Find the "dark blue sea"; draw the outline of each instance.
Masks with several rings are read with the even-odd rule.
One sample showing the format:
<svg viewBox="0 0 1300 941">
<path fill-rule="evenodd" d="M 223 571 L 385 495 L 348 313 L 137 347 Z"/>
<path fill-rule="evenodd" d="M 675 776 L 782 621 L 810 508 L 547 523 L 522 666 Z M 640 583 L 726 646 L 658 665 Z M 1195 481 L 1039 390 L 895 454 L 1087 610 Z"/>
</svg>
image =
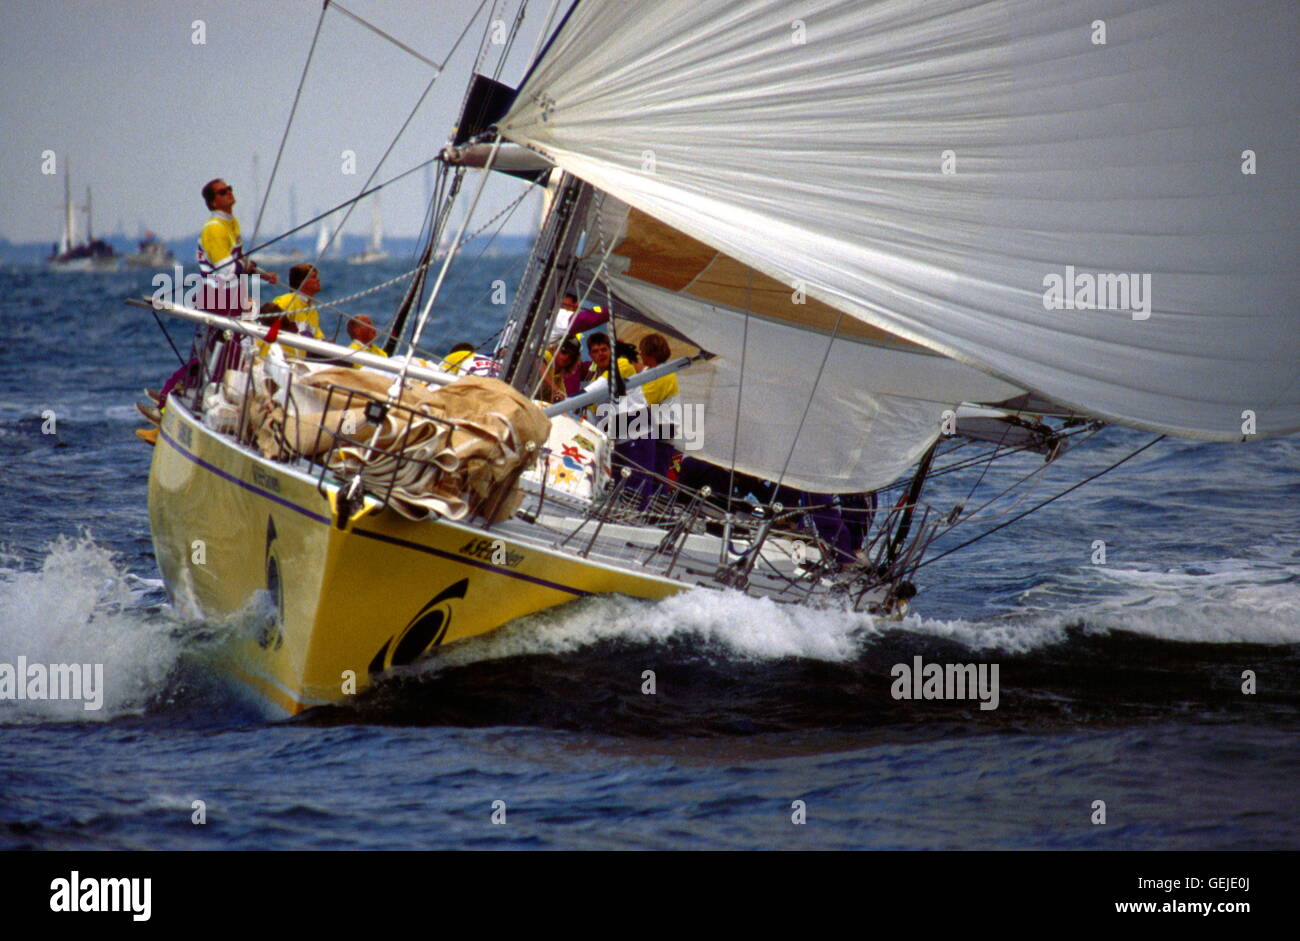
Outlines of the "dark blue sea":
<svg viewBox="0 0 1300 941">
<path fill-rule="evenodd" d="M 386 686 L 358 704 L 272 724 L 248 713 L 213 680 L 204 662 L 223 629 L 174 618 L 154 559 L 145 507 L 150 448 L 134 437 L 141 386 L 159 386 L 177 362 L 152 315 L 122 302 L 150 291 L 151 272 L 54 275 L 38 268 L 0 268 L 0 663 L 104 663 L 107 697 L 98 713 L 67 702 L 0 701 L 0 848 L 69 849 L 1300 849 L 1300 439 L 1229 445 L 1166 439 L 1103 478 L 920 572 L 914 611 L 902 624 L 873 623 L 869 616 L 783 607 L 739 595 L 697 591 L 660 603 L 607 597 L 576 603 L 451 650 L 434 667 Z M 435 350 L 492 336 L 503 317 L 490 298 L 494 278 L 516 283 L 520 258 L 482 258 L 454 277 L 429 333 Z M 970 701 L 898 701 L 890 695 L 892 665 L 923 661 L 998 664 L 1001 702 L 994 711 Z M 989 511 L 1015 513 L 1118 460 L 1153 436 L 1113 427 L 1061 458 L 1023 504 L 999 501 Z M 325 266 L 326 301 L 403 271 L 397 262 L 377 267 Z M 978 485 L 976 503 L 1042 462 L 1031 455 L 996 465 Z M 977 475 L 939 477 L 926 496 L 943 510 L 967 497 Z M 393 287 L 348 305 L 386 324 L 401 294 Z M 178 347 L 188 346 L 189 329 L 176 320 L 166 325 Z M 657 694 L 642 694 L 642 671 L 656 671 Z M 206 824 L 191 823 L 196 800 L 206 803 Z M 1096 540 L 1106 542 L 1106 564 L 1093 564 Z"/>
</svg>

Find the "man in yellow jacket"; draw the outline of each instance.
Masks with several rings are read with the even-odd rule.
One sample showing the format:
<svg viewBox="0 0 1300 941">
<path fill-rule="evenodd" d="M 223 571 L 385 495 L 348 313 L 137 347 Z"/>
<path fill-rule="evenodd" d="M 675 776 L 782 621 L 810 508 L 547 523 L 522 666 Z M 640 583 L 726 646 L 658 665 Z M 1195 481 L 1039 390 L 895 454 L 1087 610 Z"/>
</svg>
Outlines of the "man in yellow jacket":
<svg viewBox="0 0 1300 941">
<path fill-rule="evenodd" d="M 240 276 L 259 276 L 274 286 L 279 280 L 274 272 L 262 272 L 252 259 L 244 256 L 241 232 L 238 220 L 231 214 L 235 201 L 233 187 L 219 178 L 208 182 L 201 190 L 205 203 L 212 213 L 200 232 L 197 248 L 197 261 L 203 281 L 202 302 L 198 306 L 205 311 L 239 317 L 243 313 L 246 299 L 239 281 Z"/>
<path fill-rule="evenodd" d="M 279 329 L 322 340 L 326 339 L 319 326 L 318 310 L 309 304 L 321 288 L 318 269 L 308 264 L 299 264 L 290 269 L 290 291 L 280 295 L 271 302 L 263 306 L 259 319 L 264 323 L 276 323 L 278 314 Z M 304 353 L 295 347 L 282 345 L 285 357 L 301 357 Z M 268 351 L 268 344 L 258 340 L 257 345 L 259 353 L 265 355 Z"/>
<path fill-rule="evenodd" d="M 202 228 L 197 241 L 196 257 L 202 284 L 194 306 L 203 311 L 238 318 L 253 307 L 254 298 L 247 297 L 248 278 L 259 276 L 274 286 L 278 280 L 276 273 L 260 271 L 252 259 L 244 256 L 240 226 L 232 211 L 236 201 L 232 187 L 222 179 L 216 178 L 204 185 L 201 191 L 205 204 L 212 214 Z M 211 335 L 207 346 L 201 354 L 182 365 L 164 384 L 156 406 L 145 404 L 140 409 L 156 427 L 136 431 L 141 438 L 151 444 L 156 443 L 158 422 L 169 395 L 199 368 L 200 360 L 207 360 L 211 378 L 219 380 L 225 371 L 239 362 L 240 344 Z"/>
<path fill-rule="evenodd" d="M 310 303 L 322 288 L 318 270 L 311 265 L 305 263 L 293 266 L 290 270 L 289 282 L 291 290 L 276 297 L 272 303 L 286 315 L 285 319 L 295 332 L 321 340 L 326 339 L 319 325 L 318 310 Z"/>
</svg>

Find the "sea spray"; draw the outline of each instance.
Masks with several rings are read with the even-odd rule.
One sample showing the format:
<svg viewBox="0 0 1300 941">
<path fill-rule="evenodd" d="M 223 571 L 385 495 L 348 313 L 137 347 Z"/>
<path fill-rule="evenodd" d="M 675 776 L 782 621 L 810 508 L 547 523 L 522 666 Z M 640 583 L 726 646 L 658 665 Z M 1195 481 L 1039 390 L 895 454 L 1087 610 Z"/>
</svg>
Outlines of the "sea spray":
<svg viewBox="0 0 1300 941">
<path fill-rule="evenodd" d="M 0 701 L 0 722 L 65 720 L 70 721 L 102 720 L 141 710 L 146 702 L 164 688 L 180 648 L 163 625 L 146 617 L 131 590 L 131 580 L 107 550 L 96 544 L 88 533 L 77 538 L 59 537 L 50 546 L 38 570 L 3 567 L 0 576 L 0 663 L 38 665 L 92 665 L 92 683 L 100 671 L 104 679 L 93 692 L 104 708 L 87 711 L 84 683 L 79 697 L 50 698 L 47 686 L 44 698 L 14 697 Z"/>
</svg>

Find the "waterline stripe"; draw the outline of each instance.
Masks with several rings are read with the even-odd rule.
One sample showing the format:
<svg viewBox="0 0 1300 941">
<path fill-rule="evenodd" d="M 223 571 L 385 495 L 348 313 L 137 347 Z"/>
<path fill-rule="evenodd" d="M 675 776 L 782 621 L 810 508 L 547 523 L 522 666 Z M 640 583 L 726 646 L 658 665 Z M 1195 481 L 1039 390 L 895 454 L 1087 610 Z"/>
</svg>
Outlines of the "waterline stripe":
<svg viewBox="0 0 1300 941">
<path fill-rule="evenodd" d="M 331 522 L 329 518 L 315 513 L 284 498 L 242 480 L 205 461 L 183 447 L 160 428 L 160 435 L 178 452 L 199 466 L 240 487 L 316 521 L 327 525 Z"/>
</svg>

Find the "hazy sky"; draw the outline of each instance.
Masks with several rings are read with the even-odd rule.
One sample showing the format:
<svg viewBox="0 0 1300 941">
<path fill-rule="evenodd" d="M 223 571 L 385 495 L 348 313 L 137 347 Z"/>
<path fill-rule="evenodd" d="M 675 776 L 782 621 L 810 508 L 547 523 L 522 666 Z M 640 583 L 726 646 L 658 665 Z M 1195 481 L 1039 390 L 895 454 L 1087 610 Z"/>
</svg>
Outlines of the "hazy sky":
<svg viewBox="0 0 1300 941">
<path fill-rule="evenodd" d="M 15 241 L 56 241 L 61 231 L 64 160 L 70 161 L 74 202 L 83 203 L 87 184 L 92 187 L 96 233 L 151 228 L 167 239 L 195 233 L 208 214 L 198 192 L 205 181 L 221 175 L 235 186 L 238 215 L 249 240 L 257 210 L 253 163 L 258 157 L 261 189 L 264 194 L 321 8 L 320 0 L 4 0 L 0 15 L 0 236 Z M 435 72 L 432 68 L 332 8 L 327 14 L 263 221 L 263 235 L 288 227 L 290 183 L 296 191 L 299 222 L 357 193 Z M 380 172 L 379 181 L 428 159 L 445 143 L 490 19 L 512 22 L 520 0 L 489 0 Z M 479 0 L 345 0 L 345 6 L 435 62 L 444 60 Z M 416 235 L 424 212 L 424 173 L 416 174 L 382 193 L 385 232 L 398 235 Z M 532 0 L 501 79 L 517 85 L 551 6 L 549 0 Z M 519 194 L 524 184 L 496 174 L 477 217 L 485 220 Z M 536 225 L 537 201 L 531 196 L 515 213 L 505 232 L 527 232 Z M 369 231 L 370 209 L 363 205 L 352 215 L 347 231 Z M 42 174 L 42 152 L 57 153 L 57 175 Z M 342 153 L 356 153 L 356 175 L 344 175 Z M 489 45 L 486 71 L 493 69 L 502 47 Z M 203 21 L 206 44 L 195 44 L 195 21 Z"/>
</svg>

